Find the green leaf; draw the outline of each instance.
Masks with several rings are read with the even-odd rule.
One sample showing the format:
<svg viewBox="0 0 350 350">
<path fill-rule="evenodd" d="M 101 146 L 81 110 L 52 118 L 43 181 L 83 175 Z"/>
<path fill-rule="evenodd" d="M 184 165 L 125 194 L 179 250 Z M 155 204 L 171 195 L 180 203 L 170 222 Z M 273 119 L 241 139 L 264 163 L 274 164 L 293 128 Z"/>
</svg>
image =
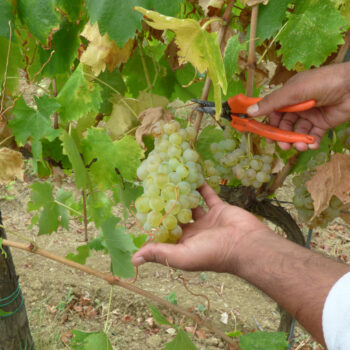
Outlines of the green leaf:
<svg viewBox="0 0 350 350">
<path fill-rule="evenodd" d="M 283 350 L 287 349 L 288 345 L 286 333 L 282 332 L 272 332 L 274 333 L 266 332 L 262 332 L 258 331 L 260 332 L 249 333 L 240 337 L 240 346 L 242 350 L 267 350 L 265 349 L 274 350 Z"/>
<path fill-rule="evenodd" d="M 131 181 L 136 179 L 136 171 L 140 164 L 140 160 L 143 156 L 143 151 L 141 147 L 133 136 L 126 135 L 121 140 L 113 142 L 115 143 L 116 152 L 114 155 L 115 161 L 118 169 L 123 178 Z"/>
<path fill-rule="evenodd" d="M 72 165 L 74 172 L 75 177 L 75 181 L 77 188 L 82 189 L 87 187 L 89 183 L 89 177 L 83 161 L 80 154 L 77 146 L 72 136 L 67 133 L 66 131 L 62 130 L 62 134 L 61 134 L 60 138 L 63 144 L 63 151 L 68 157 Z"/>
<path fill-rule="evenodd" d="M 151 304 L 150 303 L 150 307 L 152 314 L 153 317 L 156 322 L 161 325 L 168 325 L 173 326 L 173 324 L 166 319 L 158 309 Z"/>
<path fill-rule="evenodd" d="M 73 23 L 75 21 L 80 17 L 82 9 L 83 9 L 83 0 L 55 0 L 57 1 L 57 5 Z"/>
<path fill-rule="evenodd" d="M 42 65 L 49 60 L 52 50 L 56 50 L 49 62 L 45 67 L 43 71 L 43 74 L 50 77 L 53 77 L 58 74 L 70 73 L 74 59 L 76 59 L 78 54 L 78 49 L 80 45 L 79 33 L 81 29 L 81 24 L 79 25 L 69 22 L 64 19 L 61 23 L 60 29 L 53 35 L 49 51 L 42 48 L 40 50 L 40 59 Z"/>
<path fill-rule="evenodd" d="M 81 141 L 81 145 L 86 165 L 92 163 L 89 169 L 89 172 L 92 176 L 96 184 L 103 190 L 111 186 L 119 180 L 115 169 L 118 167 L 116 146 L 107 133 L 106 130 L 102 129 L 93 128 L 87 130 L 87 137 Z"/>
<path fill-rule="evenodd" d="M 9 21 L 13 21 L 12 8 L 12 6 L 5 0 L 0 0 L 0 36 L 4 37 L 7 39 L 9 39 L 10 32 Z"/>
<path fill-rule="evenodd" d="M 262 43 L 265 39 L 269 39 L 276 34 L 281 27 L 282 23 L 286 16 L 286 12 L 288 4 L 292 0 L 270 0 L 267 5 L 259 7 L 258 21 L 257 30 L 257 37 Z"/>
<path fill-rule="evenodd" d="M 75 120 L 77 120 L 90 112 L 98 112 L 101 101 L 100 87 L 96 84 L 87 81 L 84 75 L 82 66 L 80 64 L 63 87 L 57 96 L 57 100 L 62 106 L 59 112 L 60 117 L 63 122 L 69 122 Z"/>
<path fill-rule="evenodd" d="M 119 48 L 124 46 L 127 41 L 135 36 L 136 30 L 141 30 L 141 24 L 142 16 L 132 9 L 136 6 L 144 7 L 158 11 L 170 16 L 175 16 L 179 11 L 179 5 L 185 0 L 130 0 L 126 1 L 120 0 L 87 0 L 87 7 L 90 17 L 91 23 L 93 24 L 98 21 L 100 31 L 102 36 L 107 32 L 111 38 L 115 40 Z"/>
<path fill-rule="evenodd" d="M 69 253 L 65 258 L 76 262 L 81 264 L 85 264 L 87 259 L 87 258 L 91 256 L 90 249 L 89 245 L 86 244 L 86 245 L 79 246 L 76 250 L 79 252 L 77 254 L 71 253 Z"/>
<path fill-rule="evenodd" d="M 7 254 L 2 245 L 2 240 L 3 240 L 0 236 L 0 252 L 3 256 L 4 254 L 5 259 L 7 259 Z"/>
<path fill-rule="evenodd" d="M 148 234 L 140 234 L 136 236 L 135 236 L 131 234 L 131 236 L 136 247 L 139 249 L 145 244 L 148 238 Z"/>
<path fill-rule="evenodd" d="M 39 39 L 42 44 L 47 44 L 48 38 L 53 29 L 59 27 L 59 16 L 55 9 L 56 4 L 56 0 L 18 0 L 17 7 L 19 16 L 22 21 L 28 28 L 31 33 L 32 34 Z"/>
<path fill-rule="evenodd" d="M 117 203 L 121 203 L 125 208 L 129 208 L 132 203 L 133 202 L 143 193 L 143 189 L 142 186 L 139 186 L 129 182 L 125 182 L 124 184 L 120 183 L 118 183 L 116 187 L 113 189 L 115 202 Z"/>
<path fill-rule="evenodd" d="M 70 345 L 72 350 L 114 350 L 109 340 L 107 335 L 103 332 L 85 332 L 78 330 L 72 330 L 73 336 L 72 340 Z"/>
<path fill-rule="evenodd" d="M 165 300 L 170 302 L 171 304 L 176 305 L 178 304 L 177 300 L 177 296 L 176 292 L 171 292 L 169 295 L 165 296 Z"/>
<path fill-rule="evenodd" d="M 318 153 L 324 152 L 328 154 L 332 145 L 332 141 L 329 136 L 327 132 L 321 140 L 320 146 L 318 149 L 314 150 L 309 150 L 301 153 L 296 164 L 294 166 L 291 171 L 291 173 L 298 173 L 303 171 L 307 169 L 307 165 L 310 159 L 315 157 Z"/>
<path fill-rule="evenodd" d="M 112 263 L 112 272 L 120 277 L 134 277 L 135 271 L 133 264 L 131 262 L 131 258 L 132 254 L 136 249 L 131 237 L 126 233 L 124 227 L 116 227 L 117 223 L 121 220 L 119 218 L 111 217 L 101 224 L 102 231 L 105 239 L 106 245 L 108 248 Z"/>
<path fill-rule="evenodd" d="M 303 1 L 298 1 L 296 5 L 295 12 L 291 14 L 287 24 L 279 36 L 278 40 L 282 46 L 280 52 L 283 56 L 282 60 L 284 65 L 289 69 L 293 69 L 297 63 L 303 64 L 304 68 L 308 69 L 312 66 L 320 66 L 332 52 L 336 52 L 338 46 L 344 42 L 342 32 L 345 28 L 346 22 L 344 18 L 334 6 L 330 0 L 315 1 L 313 0 L 307 0 Z"/>
<path fill-rule="evenodd" d="M 214 160 L 214 159 L 210 150 L 210 145 L 215 142 L 220 142 L 218 141 L 224 140 L 223 131 L 212 125 L 204 128 L 200 134 L 197 140 L 196 147 L 195 147 L 202 157 L 203 161 L 209 159 Z"/>
<path fill-rule="evenodd" d="M 226 335 L 232 338 L 242 336 L 242 332 L 237 330 L 235 331 L 233 331 L 226 333 Z"/>
<path fill-rule="evenodd" d="M 239 52 L 246 49 L 246 45 L 245 43 L 241 44 L 239 40 L 239 34 L 237 34 L 233 36 L 228 40 L 224 55 L 224 63 L 226 74 L 227 80 L 239 72 L 238 63 Z"/>
<path fill-rule="evenodd" d="M 94 221 L 96 228 L 100 227 L 106 220 L 112 216 L 112 208 L 114 203 L 108 196 L 104 191 L 95 192 L 91 192 L 87 199 L 87 203 L 88 215 L 91 220 Z"/>
<path fill-rule="evenodd" d="M 32 190 L 31 200 L 28 204 L 28 211 L 36 210 L 40 211 L 39 216 L 39 235 L 46 234 L 50 234 L 57 231 L 60 226 L 68 230 L 68 216 L 67 209 L 57 204 L 53 195 L 53 190 L 52 185 L 46 182 L 44 183 L 37 182 L 30 186 Z M 61 194 L 57 196 L 57 200 L 62 203 L 68 198 L 67 193 L 62 190 Z M 36 220 L 35 218 L 32 222 L 34 224 Z"/>
<path fill-rule="evenodd" d="M 221 89 L 225 95 L 227 88 L 227 84 L 224 66 L 218 41 L 218 36 L 216 32 L 208 33 L 206 29 L 200 26 L 199 22 L 192 19 L 178 19 L 173 17 L 163 16 L 156 12 L 147 10 L 140 7 L 135 7 L 135 9 L 147 17 L 146 23 L 152 27 L 159 30 L 172 30 L 175 34 L 175 43 L 179 48 L 178 55 L 180 64 L 189 62 L 201 73 L 208 71 L 208 75 L 212 82 L 214 93 L 214 98 L 217 116 L 220 116 L 222 107 L 221 100 Z"/>
<path fill-rule="evenodd" d="M 52 128 L 50 116 L 59 108 L 59 104 L 55 100 L 45 95 L 44 96 L 36 99 L 36 102 L 38 109 L 37 111 L 29 107 L 28 106 L 22 96 L 16 104 L 13 110 L 13 113 L 16 119 L 10 120 L 9 125 L 13 132 L 16 142 L 20 145 L 24 145 L 31 136 L 34 169 L 36 172 L 36 161 L 42 161 L 42 147 L 41 140 L 44 139 L 51 141 L 60 135 L 60 131 Z"/>
<path fill-rule="evenodd" d="M 191 350 L 196 350 L 196 346 L 195 345 L 184 330 L 180 329 L 179 329 L 177 334 L 175 338 L 171 342 L 166 344 L 164 348 L 164 350 L 178 350 L 182 349 Z"/>
</svg>

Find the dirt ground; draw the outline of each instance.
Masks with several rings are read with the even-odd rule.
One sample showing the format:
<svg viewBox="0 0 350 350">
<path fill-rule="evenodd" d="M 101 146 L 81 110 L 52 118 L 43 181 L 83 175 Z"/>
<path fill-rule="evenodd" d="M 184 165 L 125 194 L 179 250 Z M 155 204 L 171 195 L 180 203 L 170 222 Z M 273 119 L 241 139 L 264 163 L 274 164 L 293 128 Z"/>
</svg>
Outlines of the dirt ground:
<svg viewBox="0 0 350 350">
<path fill-rule="evenodd" d="M 30 253 L 12 249 L 12 251 L 24 296 L 32 333 L 37 349 L 69 349 L 72 328 L 87 331 L 99 331 L 106 329 L 115 350 L 133 350 L 162 349 L 166 343 L 173 339 L 175 330 L 170 327 L 159 326 L 154 322 L 149 305 L 151 301 L 114 286 L 109 315 L 108 308 L 111 288 L 106 282 Z M 268 331 L 276 331 L 279 321 L 279 315 L 275 303 L 259 291 L 245 282 L 231 275 L 206 272 L 204 274 L 194 273 L 173 272 L 166 267 L 154 264 L 146 264 L 141 267 L 136 285 L 163 298 L 175 292 L 178 305 L 202 314 L 207 302 L 204 298 L 190 294 L 184 287 L 179 276 L 185 276 L 191 291 L 206 295 L 210 301 L 209 318 L 215 326 L 223 331 L 239 330 L 244 332 L 257 329 Z M 27 176 L 26 182 L 7 187 L 0 188 L 0 206 L 9 239 L 21 241 L 13 232 L 19 233 L 29 239 L 35 239 L 39 247 L 46 249 L 62 256 L 75 251 L 76 247 L 83 244 L 83 227 L 78 221 L 70 221 L 70 232 L 61 231 L 50 236 L 36 236 L 37 228 L 29 228 L 31 214 L 27 212 L 27 204 L 30 194 L 29 184 L 34 180 Z M 311 248 L 346 262 L 350 252 L 350 228 L 342 220 L 337 220 L 325 230 L 316 230 L 313 235 Z M 191 321 L 182 316 L 160 307 L 164 315 L 194 334 L 192 338 L 198 349 L 207 350 L 228 348 L 223 341 L 205 328 L 196 329 Z M 108 271 L 110 262 L 108 256 L 98 252 L 87 261 L 87 265 L 103 271 Z M 315 345 L 304 331 L 298 328 L 297 332 L 300 349 L 316 349 Z M 292 185 L 288 180 L 286 185 L 278 193 L 278 200 L 292 201 Z M 124 223 L 130 232 L 135 232 L 135 222 L 131 218 Z M 97 236 L 98 232 L 89 226 L 89 238 Z"/>
</svg>

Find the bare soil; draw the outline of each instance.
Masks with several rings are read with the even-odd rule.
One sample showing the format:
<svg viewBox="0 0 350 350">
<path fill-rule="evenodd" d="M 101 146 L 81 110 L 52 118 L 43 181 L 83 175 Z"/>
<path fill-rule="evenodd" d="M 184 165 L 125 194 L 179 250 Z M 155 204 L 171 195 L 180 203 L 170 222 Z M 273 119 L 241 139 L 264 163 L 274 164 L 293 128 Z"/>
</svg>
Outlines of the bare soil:
<svg viewBox="0 0 350 350">
<path fill-rule="evenodd" d="M 154 322 L 149 306 L 151 301 L 114 286 L 109 315 L 108 308 L 111 288 L 106 282 L 72 269 L 24 251 L 12 250 L 17 271 L 25 299 L 32 333 L 37 349 L 70 349 L 71 330 L 76 329 L 93 332 L 106 329 L 114 348 L 119 350 L 160 349 L 174 337 L 174 328 L 159 326 Z M 177 271 L 155 264 L 146 264 L 140 268 L 136 285 L 161 297 L 166 297 L 175 291 L 178 304 L 187 309 L 203 314 L 199 305 L 207 306 L 207 299 L 188 293 L 180 279 L 185 276 L 189 288 L 193 293 L 205 295 L 210 301 L 208 316 L 215 326 L 224 331 L 239 330 L 243 332 L 258 329 L 269 331 L 277 330 L 279 319 L 276 303 L 252 286 L 235 276 L 206 272 L 202 274 Z M 29 239 L 35 239 L 39 247 L 46 249 L 64 257 L 84 243 L 83 226 L 77 221 L 70 221 L 70 232 L 60 231 L 50 236 L 37 236 L 37 227 L 29 228 L 32 214 L 27 212 L 27 205 L 30 195 L 30 185 L 34 180 L 27 176 L 26 182 L 13 184 L 12 188 L 0 188 L 0 206 L 9 239 L 21 241 L 14 233 L 19 233 Z M 346 262 L 350 252 L 350 228 L 342 220 L 338 220 L 326 229 L 314 231 L 312 242 L 312 249 Z M 160 308 L 164 315 L 177 324 L 185 326 L 186 330 L 195 334 L 191 336 L 198 349 L 223 349 L 227 348 L 224 342 L 206 329 L 197 329 L 190 320 L 164 309 Z M 87 260 L 87 265 L 103 271 L 108 271 L 110 263 L 109 256 L 98 253 Z M 316 349 L 316 345 L 300 327 L 297 332 L 299 341 L 309 345 L 301 345 L 300 349 Z M 292 201 L 292 185 L 288 180 L 286 184 L 278 193 L 278 199 L 285 201 Z M 135 221 L 131 218 L 124 223 L 130 232 L 135 232 Z M 99 234 L 92 226 L 88 226 L 90 240 Z M 64 187 L 71 188 L 66 179 Z M 292 211 L 292 206 L 286 206 Z"/>
</svg>

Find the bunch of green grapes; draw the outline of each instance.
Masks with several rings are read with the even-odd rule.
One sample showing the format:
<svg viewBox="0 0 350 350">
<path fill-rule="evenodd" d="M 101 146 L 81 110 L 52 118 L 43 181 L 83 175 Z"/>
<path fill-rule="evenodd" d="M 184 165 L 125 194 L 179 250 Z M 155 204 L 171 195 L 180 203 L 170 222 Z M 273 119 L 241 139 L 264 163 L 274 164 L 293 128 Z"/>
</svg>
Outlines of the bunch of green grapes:
<svg viewBox="0 0 350 350">
<path fill-rule="evenodd" d="M 235 139 L 232 129 L 230 127 L 226 127 L 224 131 L 224 140 L 217 143 L 212 143 L 210 149 L 214 159 L 219 164 L 216 168 L 219 174 L 218 176 L 229 181 L 233 179 L 237 179 L 241 181 L 242 185 L 247 186 L 252 186 L 258 190 L 264 183 L 271 181 L 271 173 L 273 160 L 273 156 L 270 154 L 256 155 L 248 155 L 246 151 L 246 146 L 244 137 L 239 140 Z"/>
<path fill-rule="evenodd" d="M 339 130 L 337 133 L 337 138 L 344 147 L 345 148 L 350 149 L 350 126 L 349 126 L 345 129 Z"/>
<path fill-rule="evenodd" d="M 155 136 L 155 147 L 141 164 L 137 171 L 137 176 L 143 183 L 144 193 L 135 202 L 137 220 L 147 232 L 153 233 L 157 242 L 177 242 L 183 233 L 180 224 L 189 223 L 192 219 L 192 209 L 197 207 L 201 198 L 200 193 L 195 190 L 204 183 L 199 154 L 190 147 L 195 138 L 196 132 L 192 125 L 182 129 L 177 121 L 173 120 L 167 123 L 163 122 L 156 123 L 152 131 Z"/>
<path fill-rule="evenodd" d="M 342 206 L 342 202 L 335 196 L 332 197 L 328 208 L 323 211 L 320 215 L 309 222 L 314 214 L 313 202 L 310 194 L 307 189 L 305 184 L 316 172 L 316 168 L 328 161 L 328 155 L 323 152 L 317 154 L 314 158 L 310 159 L 307 165 L 308 169 L 293 178 L 293 183 L 295 186 L 293 202 L 297 210 L 299 219 L 303 222 L 308 224 L 311 227 L 325 227 L 333 220 L 340 215 L 340 207 Z"/>
</svg>

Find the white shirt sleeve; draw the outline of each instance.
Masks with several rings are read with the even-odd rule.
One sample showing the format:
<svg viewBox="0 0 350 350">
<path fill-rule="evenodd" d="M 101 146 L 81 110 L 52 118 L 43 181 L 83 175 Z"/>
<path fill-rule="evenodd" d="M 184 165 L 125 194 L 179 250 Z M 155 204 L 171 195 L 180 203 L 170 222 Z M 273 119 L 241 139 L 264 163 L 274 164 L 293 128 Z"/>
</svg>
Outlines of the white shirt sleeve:
<svg viewBox="0 0 350 350">
<path fill-rule="evenodd" d="M 350 271 L 340 278 L 332 287 L 326 299 L 323 310 L 322 321 L 323 333 L 328 350 L 350 350 Z"/>
</svg>

